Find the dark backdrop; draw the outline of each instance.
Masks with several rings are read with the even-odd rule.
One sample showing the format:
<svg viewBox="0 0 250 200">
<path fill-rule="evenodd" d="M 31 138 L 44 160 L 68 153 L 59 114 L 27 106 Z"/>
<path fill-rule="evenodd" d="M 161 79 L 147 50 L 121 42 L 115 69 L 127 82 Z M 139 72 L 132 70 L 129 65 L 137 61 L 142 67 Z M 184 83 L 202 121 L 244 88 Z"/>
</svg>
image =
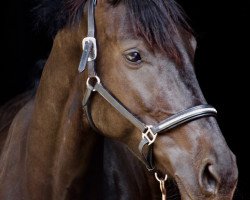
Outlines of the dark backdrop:
<svg viewBox="0 0 250 200">
<path fill-rule="evenodd" d="M 195 32 L 198 42 L 198 47 L 195 61 L 198 78 L 202 89 L 209 103 L 215 106 L 219 112 L 218 120 L 228 144 L 237 157 L 239 170 L 239 183 L 235 199 L 250 199 L 250 188 L 248 182 L 250 178 L 249 171 L 249 150 L 250 144 L 248 138 L 249 131 L 248 127 L 250 118 L 249 99 L 247 95 L 250 91 L 249 76 L 248 72 L 250 67 L 249 62 L 249 38 L 250 12 L 249 0 L 240 0 L 232 2 L 225 0 L 220 0 L 219 4 L 212 1 L 190 0 L 178 0 L 183 7 L 189 17 L 189 21 Z M 47 57 L 51 45 L 51 41 L 44 32 L 38 32 L 34 30 L 32 22 L 33 18 L 30 11 L 31 7 L 31 0 L 12 0 L 1 6 L 1 33 L 2 31 L 1 44 L 0 89 L 0 105 L 30 87 L 36 61 Z"/>
</svg>

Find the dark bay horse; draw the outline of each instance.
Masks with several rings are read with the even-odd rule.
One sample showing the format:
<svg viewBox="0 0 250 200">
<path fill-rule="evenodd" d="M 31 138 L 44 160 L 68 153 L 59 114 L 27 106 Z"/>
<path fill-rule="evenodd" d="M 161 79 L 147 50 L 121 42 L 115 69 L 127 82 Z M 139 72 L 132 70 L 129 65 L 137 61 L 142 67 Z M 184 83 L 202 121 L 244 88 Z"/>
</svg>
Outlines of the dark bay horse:
<svg viewBox="0 0 250 200">
<path fill-rule="evenodd" d="M 101 0 L 95 1 L 75 0 L 59 1 L 43 1 L 53 7 L 45 18 L 58 28 L 51 53 L 43 71 L 39 86 L 35 94 L 28 93 L 13 101 L 0 109 L 0 199 L 7 200 L 94 199 L 160 199 L 165 190 L 165 173 L 176 182 L 182 199 L 232 199 L 237 182 L 237 169 L 235 157 L 226 144 L 214 117 L 216 110 L 212 107 L 207 105 L 197 82 L 193 66 L 196 43 L 176 3 L 172 0 Z M 147 168 L 158 175 L 159 183 L 152 172 L 148 172 Z"/>
</svg>

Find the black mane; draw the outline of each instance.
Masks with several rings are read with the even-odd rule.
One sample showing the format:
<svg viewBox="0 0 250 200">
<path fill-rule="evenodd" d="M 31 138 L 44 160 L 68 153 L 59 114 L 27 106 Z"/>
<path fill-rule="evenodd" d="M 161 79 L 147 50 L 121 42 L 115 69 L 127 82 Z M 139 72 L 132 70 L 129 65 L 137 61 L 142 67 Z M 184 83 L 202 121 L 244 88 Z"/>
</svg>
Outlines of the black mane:
<svg viewBox="0 0 250 200">
<path fill-rule="evenodd" d="M 191 31 L 184 18 L 182 11 L 174 0 L 107 0 L 111 5 L 115 6 L 122 2 L 126 7 L 136 34 L 141 37 L 152 47 L 157 47 L 176 58 L 178 53 L 173 42 L 173 37 L 176 33 L 176 30 L 183 26 L 185 30 Z M 36 13 L 36 21 L 37 26 L 46 28 L 47 31 L 53 36 L 61 29 L 67 25 L 73 25 L 79 22 L 82 16 L 83 10 L 86 0 L 36 0 L 40 3 L 33 9 Z"/>
<path fill-rule="evenodd" d="M 59 30 L 63 28 L 67 25 L 72 25 L 76 23 L 80 20 L 81 15 L 83 11 L 83 8 L 86 2 L 86 0 L 36 0 L 35 4 L 36 4 L 32 10 L 35 16 L 34 22 L 35 24 L 35 28 L 39 30 L 44 29 L 50 36 L 54 37 Z"/>
</svg>

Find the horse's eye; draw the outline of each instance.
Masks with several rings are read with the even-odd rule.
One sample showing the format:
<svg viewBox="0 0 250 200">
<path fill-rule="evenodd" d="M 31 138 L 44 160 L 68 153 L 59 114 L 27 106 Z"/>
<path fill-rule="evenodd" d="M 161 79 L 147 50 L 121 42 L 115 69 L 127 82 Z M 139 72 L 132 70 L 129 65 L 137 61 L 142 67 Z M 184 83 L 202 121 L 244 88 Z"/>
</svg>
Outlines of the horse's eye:
<svg viewBox="0 0 250 200">
<path fill-rule="evenodd" d="M 125 55 L 126 59 L 131 62 L 137 64 L 139 64 L 142 60 L 140 53 L 136 51 L 132 51 L 134 52 L 130 52 Z"/>
</svg>

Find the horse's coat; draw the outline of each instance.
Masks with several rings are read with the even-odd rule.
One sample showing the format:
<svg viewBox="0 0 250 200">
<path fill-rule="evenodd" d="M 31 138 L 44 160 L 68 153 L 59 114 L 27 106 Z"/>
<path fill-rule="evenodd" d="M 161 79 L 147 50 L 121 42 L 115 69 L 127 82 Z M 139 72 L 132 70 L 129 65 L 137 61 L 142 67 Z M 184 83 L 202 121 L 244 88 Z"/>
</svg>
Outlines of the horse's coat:
<svg viewBox="0 0 250 200">
<path fill-rule="evenodd" d="M 159 185 L 139 161 L 130 152 L 140 158 L 137 147 L 141 136 L 140 132 L 117 112 L 99 96 L 94 96 L 91 101 L 93 120 L 103 136 L 99 135 L 92 130 L 87 121 L 81 105 L 85 89 L 86 75 L 77 71 L 81 53 L 81 40 L 86 34 L 86 21 L 83 16 L 81 22 L 73 26 L 66 26 L 57 33 L 51 53 L 44 69 L 40 83 L 35 96 L 24 97 L 23 102 L 27 102 L 20 110 L 14 118 L 9 128 L 0 129 L 2 149 L 0 160 L 0 199 L 8 200 L 21 199 L 30 200 L 53 199 L 156 199 L 160 197 Z M 149 124 L 154 124 L 179 111 L 197 105 L 206 103 L 198 85 L 193 68 L 194 49 L 191 44 L 194 39 L 190 33 L 182 27 L 177 8 L 172 1 L 155 0 L 136 1 L 132 0 L 114 1 L 99 0 L 96 9 L 96 23 L 98 46 L 97 72 L 109 90 L 130 110 L 141 120 Z M 231 199 L 237 182 L 237 170 L 235 158 L 227 146 L 215 120 L 211 118 L 205 118 L 184 125 L 161 135 L 157 139 L 154 146 L 154 155 L 157 167 L 164 173 L 168 173 L 176 181 L 183 199 Z M 141 61 L 136 63 L 128 59 L 132 55 L 140 54 Z M 84 1 L 75 1 L 80 7 L 84 5 Z M 104 135 L 111 139 L 103 139 Z M 77 5 L 76 10 L 80 12 Z M 115 142 L 110 140 L 119 140 Z"/>
</svg>

